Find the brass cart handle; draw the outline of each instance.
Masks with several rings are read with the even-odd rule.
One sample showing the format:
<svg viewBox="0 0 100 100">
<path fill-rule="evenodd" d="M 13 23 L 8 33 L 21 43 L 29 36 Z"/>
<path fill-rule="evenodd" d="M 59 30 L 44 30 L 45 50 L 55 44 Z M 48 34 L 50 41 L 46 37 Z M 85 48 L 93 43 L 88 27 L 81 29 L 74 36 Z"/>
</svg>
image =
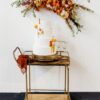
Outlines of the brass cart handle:
<svg viewBox="0 0 100 100">
<path fill-rule="evenodd" d="M 16 47 L 13 52 L 13 56 L 16 62 L 17 62 L 16 53 L 17 49 L 21 55 L 23 54 L 20 49 L 19 47 Z"/>
</svg>

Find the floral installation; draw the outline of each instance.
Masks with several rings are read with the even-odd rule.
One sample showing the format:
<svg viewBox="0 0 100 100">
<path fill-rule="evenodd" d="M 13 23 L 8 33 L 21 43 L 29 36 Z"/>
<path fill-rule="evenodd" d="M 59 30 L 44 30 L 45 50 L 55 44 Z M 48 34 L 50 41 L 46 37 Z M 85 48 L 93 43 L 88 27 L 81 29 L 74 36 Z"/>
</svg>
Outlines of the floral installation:
<svg viewBox="0 0 100 100">
<path fill-rule="evenodd" d="M 12 5 L 15 5 L 15 3 L 17 7 L 23 6 L 26 8 L 20 12 L 24 13 L 24 17 L 29 11 L 33 11 L 32 12 L 35 18 L 36 16 L 35 11 L 39 11 L 43 8 L 48 9 L 46 10 L 50 10 L 52 11 L 63 18 L 63 20 L 64 18 L 67 24 L 71 30 L 74 36 L 75 31 L 73 27 L 73 24 L 77 29 L 77 31 L 81 31 L 82 26 L 79 21 L 78 14 L 77 10 L 81 8 L 82 9 L 90 12 L 94 12 L 92 10 L 82 5 L 76 3 L 75 4 L 73 0 L 18 0 L 12 3 Z M 87 1 L 90 2 L 90 0 Z"/>
</svg>

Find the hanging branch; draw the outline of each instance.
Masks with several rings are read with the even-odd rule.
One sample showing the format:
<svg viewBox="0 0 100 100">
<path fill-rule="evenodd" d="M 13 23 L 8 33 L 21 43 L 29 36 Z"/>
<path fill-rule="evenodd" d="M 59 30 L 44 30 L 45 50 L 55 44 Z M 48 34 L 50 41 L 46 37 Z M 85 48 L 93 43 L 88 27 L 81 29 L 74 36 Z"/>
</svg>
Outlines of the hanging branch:
<svg viewBox="0 0 100 100">
<path fill-rule="evenodd" d="M 82 5 L 78 4 L 75 3 L 74 6 L 78 8 L 81 8 L 82 9 L 93 13 L 94 11 Z"/>
<path fill-rule="evenodd" d="M 86 0 L 89 2 L 90 2 L 90 0 Z"/>
<path fill-rule="evenodd" d="M 76 35 L 73 33 L 75 33 L 71 24 L 70 25 L 70 20 L 68 19 L 67 18 L 66 22 L 71 31 L 72 31 L 74 37 Z"/>
<path fill-rule="evenodd" d="M 25 17 L 29 10 L 28 8 L 25 9 L 20 12 L 23 13 L 24 18 Z"/>
<path fill-rule="evenodd" d="M 77 34 L 80 30 L 81 32 L 82 25 L 79 24 L 81 23 L 78 23 L 75 19 L 71 18 L 70 19 L 76 27 L 78 31 Z"/>
<path fill-rule="evenodd" d="M 25 0 L 17 0 L 11 4 L 12 6 L 16 5 L 16 7 L 20 7 L 24 1 Z"/>
<path fill-rule="evenodd" d="M 34 9 L 32 9 L 33 16 L 36 17 L 36 15 Z"/>
</svg>

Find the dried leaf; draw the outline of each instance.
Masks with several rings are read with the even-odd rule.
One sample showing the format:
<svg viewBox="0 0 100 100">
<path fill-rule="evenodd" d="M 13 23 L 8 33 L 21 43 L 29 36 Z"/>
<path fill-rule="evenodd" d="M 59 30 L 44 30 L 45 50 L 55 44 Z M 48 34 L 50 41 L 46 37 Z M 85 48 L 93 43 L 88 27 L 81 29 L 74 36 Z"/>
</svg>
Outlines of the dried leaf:
<svg viewBox="0 0 100 100">
<path fill-rule="evenodd" d="M 94 11 L 82 5 L 78 4 L 75 3 L 74 6 L 75 6 L 82 9 L 93 13 Z"/>
</svg>

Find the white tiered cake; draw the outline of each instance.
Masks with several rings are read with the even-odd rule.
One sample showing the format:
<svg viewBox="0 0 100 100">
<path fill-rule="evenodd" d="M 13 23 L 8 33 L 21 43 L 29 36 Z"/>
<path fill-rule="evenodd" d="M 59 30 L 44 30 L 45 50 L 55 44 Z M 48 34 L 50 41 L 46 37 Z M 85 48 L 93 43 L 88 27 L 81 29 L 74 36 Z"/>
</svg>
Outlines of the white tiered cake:
<svg viewBox="0 0 100 100">
<path fill-rule="evenodd" d="M 54 36 L 52 35 L 54 35 L 52 31 L 52 28 L 49 21 L 39 20 L 38 21 L 35 25 L 36 33 L 34 38 L 33 53 L 36 55 L 43 55 L 41 56 L 54 55 L 56 53 L 56 49 L 55 44 L 56 40 Z"/>
</svg>

